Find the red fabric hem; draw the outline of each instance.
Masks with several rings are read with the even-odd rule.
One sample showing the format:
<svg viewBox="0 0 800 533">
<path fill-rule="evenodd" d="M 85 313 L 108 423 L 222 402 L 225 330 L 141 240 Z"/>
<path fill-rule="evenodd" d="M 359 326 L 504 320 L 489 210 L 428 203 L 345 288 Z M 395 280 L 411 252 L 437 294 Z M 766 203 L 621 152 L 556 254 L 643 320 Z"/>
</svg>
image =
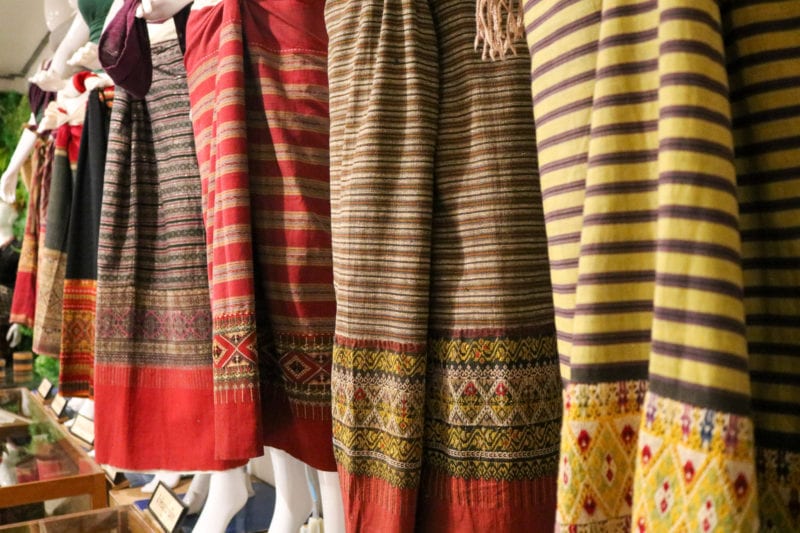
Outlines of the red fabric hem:
<svg viewBox="0 0 800 533">
<path fill-rule="evenodd" d="M 555 524 L 557 484 L 555 476 L 529 480 L 505 481 L 455 478 L 438 471 L 430 471 L 423 475 L 423 492 L 420 497 L 416 531 L 436 533 L 446 531 L 455 533 L 486 532 L 499 533 L 524 531 L 530 533 L 553 533 Z"/>
<path fill-rule="evenodd" d="M 416 511 L 417 489 L 402 489 L 394 486 L 380 479 L 363 476 L 352 475 L 340 467 L 339 473 L 345 512 L 346 531 L 359 532 L 406 533 L 414 530 L 414 519 Z"/>
<path fill-rule="evenodd" d="M 211 366 L 206 369 L 184 368 L 143 368 L 100 364 L 95 368 L 95 448 L 97 461 L 127 470 L 168 470 L 177 471 L 224 470 L 245 464 L 249 457 L 261 455 L 263 451 L 244 457 L 221 460 L 215 457 L 214 409 Z M 236 440 L 239 435 L 228 435 L 229 439 Z"/>
<path fill-rule="evenodd" d="M 262 407 L 262 414 L 264 433 L 264 445 L 280 449 L 314 468 L 325 471 L 336 471 L 336 464 L 333 453 L 332 428 L 332 423 L 330 415 L 313 419 L 298 416 L 297 409 L 293 409 L 285 394 L 281 391 L 276 391 L 266 398 Z M 326 407 L 330 412 L 330 403 Z M 312 412 L 320 409 L 311 409 Z"/>
</svg>

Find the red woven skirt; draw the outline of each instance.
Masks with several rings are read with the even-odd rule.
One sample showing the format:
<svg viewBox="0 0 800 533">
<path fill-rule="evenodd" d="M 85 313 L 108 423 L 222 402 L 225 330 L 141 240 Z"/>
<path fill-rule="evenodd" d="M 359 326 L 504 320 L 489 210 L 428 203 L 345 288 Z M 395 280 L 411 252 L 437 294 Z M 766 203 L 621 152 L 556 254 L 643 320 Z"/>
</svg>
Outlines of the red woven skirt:
<svg viewBox="0 0 800 533">
<path fill-rule="evenodd" d="M 331 260 L 328 153 L 327 45 L 322 2 L 226 0 L 196 4 L 188 21 L 186 62 L 194 128 L 203 187 L 214 334 L 214 374 L 217 452 L 222 458 L 241 458 L 262 454 L 262 444 L 278 448 L 319 469 L 334 470 L 330 415 L 330 368 L 335 310 Z"/>
</svg>

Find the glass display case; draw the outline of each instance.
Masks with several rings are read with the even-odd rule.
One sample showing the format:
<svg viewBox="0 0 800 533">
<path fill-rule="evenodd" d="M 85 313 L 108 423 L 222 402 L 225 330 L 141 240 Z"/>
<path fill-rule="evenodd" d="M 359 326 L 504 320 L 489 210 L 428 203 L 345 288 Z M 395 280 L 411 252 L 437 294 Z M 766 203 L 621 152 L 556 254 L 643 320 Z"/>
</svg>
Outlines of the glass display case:
<svg viewBox="0 0 800 533">
<path fill-rule="evenodd" d="M 35 508 L 37 503 L 71 496 L 88 495 L 90 509 L 99 509 L 107 506 L 106 480 L 104 472 L 87 453 L 86 449 L 60 425 L 48 408 L 35 394 L 26 389 L 0 389 L 0 446 L 2 452 L 0 466 L 0 524 L 8 523 L 21 515 L 13 510 L 27 506 Z"/>
<path fill-rule="evenodd" d="M 153 523 L 144 516 L 142 512 L 132 506 L 110 508 L 36 520 L 5 526 L 0 526 L 0 532 L 5 533 L 70 533 L 81 532 L 104 533 L 151 533 L 160 532 Z"/>
</svg>

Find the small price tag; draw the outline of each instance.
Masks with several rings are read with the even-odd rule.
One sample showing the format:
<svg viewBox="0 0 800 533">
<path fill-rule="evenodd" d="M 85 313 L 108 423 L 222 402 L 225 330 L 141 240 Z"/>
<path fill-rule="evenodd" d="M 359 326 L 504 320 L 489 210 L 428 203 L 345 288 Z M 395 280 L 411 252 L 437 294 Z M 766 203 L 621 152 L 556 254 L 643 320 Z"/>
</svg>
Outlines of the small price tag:
<svg viewBox="0 0 800 533">
<path fill-rule="evenodd" d="M 60 395 L 61 394 L 56 394 L 53 399 L 49 406 L 49 407 L 58 419 L 63 415 L 67 404 L 67 399 Z"/>
<path fill-rule="evenodd" d="M 92 420 L 83 415 L 80 414 L 75 418 L 74 422 L 70 428 L 70 432 L 77 437 L 88 444 L 93 445 L 95 436 L 94 433 L 94 425 Z"/>
<path fill-rule="evenodd" d="M 54 387 L 52 383 L 47 379 L 43 378 L 37 390 L 38 393 L 43 400 L 47 399 Z"/>
<path fill-rule="evenodd" d="M 188 510 L 188 506 L 183 502 L 181 498 L 165 485 L 159 482 L 148 504 L 148 509 L 167 533 L 172 533 L 176 531 L 185 515 Z"/>
</svg>

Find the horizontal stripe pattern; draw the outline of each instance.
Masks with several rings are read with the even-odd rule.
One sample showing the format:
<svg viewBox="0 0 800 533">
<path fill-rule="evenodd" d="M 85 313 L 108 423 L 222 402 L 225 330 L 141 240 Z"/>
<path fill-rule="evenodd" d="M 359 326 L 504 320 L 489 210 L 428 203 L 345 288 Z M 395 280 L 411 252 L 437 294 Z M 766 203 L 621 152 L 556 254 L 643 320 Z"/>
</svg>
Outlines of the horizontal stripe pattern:
<svg viewBox="0 0 800 533">
<path fill-rule="evenodd" d="M 279 448 L 316 468 L 334 471 L 330 419 L 330 379 L 335 313 L 331 250 L 328 150 L 327 38 L 324 28 L 321 2 L 278 2 L 226 0 L 195 5 L 187 26 L 187 63 L 193 119 L 202 183 L 214 336 L 214 369 L 217 411 L 217 453 L 227 457 L 259 456 L 262 444 Z"/>
<path fill-rule="evenodd" d="M 757 439 L 764 431 L 769 437 L 765 446 L 800 453 L 800 335 L 800 242 L 800 95 L 797 84 L 787 85 L 786 80 L 796 80 L 800 75 L 800 6 L 795 2 L 776 2 L 770 3 L 740 2 L 726 10 L 724 21 L 729 32 L 726 49 L 728 67 L 731 71 L 731 103 L 737 174 L 748 178 L 739 180 L 740 213 L 747 320 L 747 335 L 752 384 L 752 397 Z"/>
<path fill-rule="evenodd" d="M 339 0 L 326 2 L 326 22 L 330 37 L 332 230 L 337 309 L 333 383 L 334 435 L 337 458 L 347 491 L 344 495 L 348 529 L 389 531 L 512 530 L 522 523 L 534 531 L 552 531 L 554 487 L 548 480 L 555 474 L 560 409 L 549 274 L 534 133 L 527 82 L 527 58 L 522 54 L 497 62 L 483 62 L 474 49 L 475 5 L 463 0 L 381 2 L 369 0 Z"/>
<path fill-rule="evenodd" d="M 32 156 L 32 173 L 30 182 L 26 222 L 11 305 L 9 322 L 21 324 L 31 328 L 34 324 L 38 275 L 39 254 L 44 244 L 46 224 L 46 216 L 52 172 L 51 173 L 55 149 L 53 139 L 49 133 L 36 139 Z"/>
<path fill-rule="evenodd" d="M 577 389 L 627 379 L 646 379 L 653 396 L 649 404 L 672 401 L 745 419 L 752 414 L 756 435 L 768 435 L 765 446 L 776 447 L 776 435 L 783 431 L 783 451 L 796 455 L 800 441 L 798 376 L 800 372 L 800 300 L 795 290 L 800 284 L 800 204 L 797 200 L 800 183 L 800 92 L 800 6 L 795 2 L 707 2 L 627 0 L 577 3 L 563 0 L 528 0 L 525 19 L 532 62 L 531 79 L 562 376 Z M 611 528 L 622 516 L 575 518 L 569 494 L 584 484 L 574 479 L 558 493 L 562 527 L 592 525 Z M 760 495 L 766 503 L 777 485 L 765 478 L 766 488 Z M 776 525 L 789 516 L 786 508 L 769 518 Z M 637 491 L 646 491 L 645 474 L 637 472 Z M 783 491 L 795 490 L 796 481 L 784 481 Z M 797 459 L 786 459 L 785 469 L 796 469 Z M 643 436 L 653 429 L 644 424 Z"/>
<path fill-rule="evenodd" d="M 146 97 L 140 101 L 118 88 L 113 102 L 105 168 L 105 180 L 99 221 L 94 386 L 96 411 L 95 420 L 97 461 L 127 470 L 214 470 L 231 468 L 242 462 L 218 460 L 215 449 L 213 400 L 211 322 L 201 201 L 201 188 L 189 112 L 187 84 L 183 58 L 176 40 L 153 45 L 154 80 Z M 160 420 L 157 441 L 150 429 L 154 420 Z"/>
</svg>

